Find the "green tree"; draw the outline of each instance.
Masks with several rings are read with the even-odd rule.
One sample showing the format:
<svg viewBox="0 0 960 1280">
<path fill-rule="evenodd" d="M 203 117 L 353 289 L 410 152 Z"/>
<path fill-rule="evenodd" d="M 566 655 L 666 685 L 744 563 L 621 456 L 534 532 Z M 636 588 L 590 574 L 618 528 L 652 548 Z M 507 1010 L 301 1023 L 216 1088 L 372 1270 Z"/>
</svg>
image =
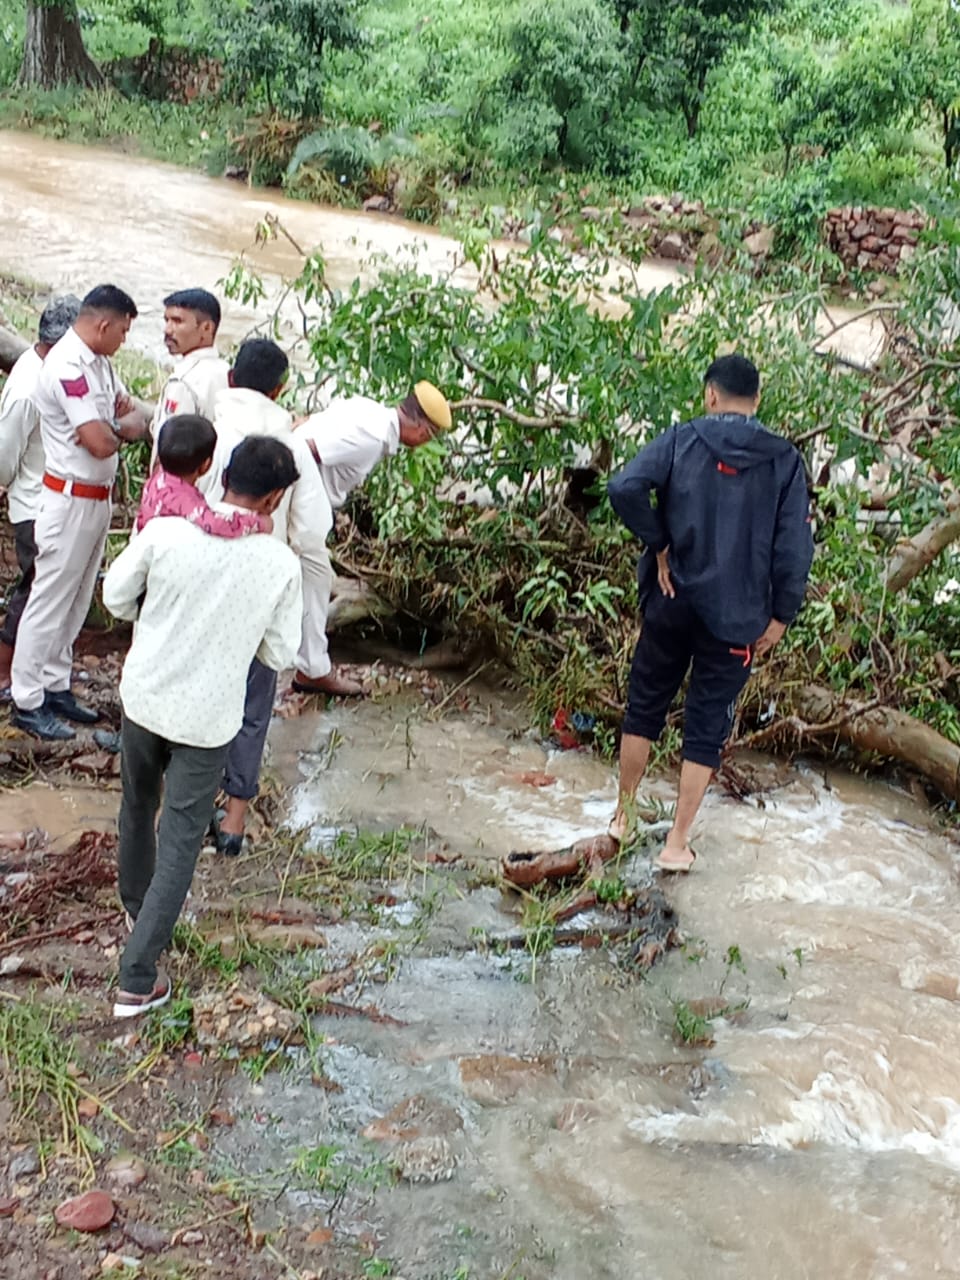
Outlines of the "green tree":
<svg viewBox="0 0 960 1280">
<path fill-rule="evenodd" d="M 744 44 L 754 32 L 760 19 L 773 9 L 775 0 L 660 0 L 659 4 L 651 1 L 636 6 L 634 20 L 641 18 L 639 38 L 646 39 L 653 47 L 645 61 L 653 98 L 661 104 L 682 113 L 689 139 L 697 134 L 709 74 L 733 47 Z"/>
<path fill-rule="evenodd" d="M 561 160 L 570 160 L 571 125 L 578 116 L 582 122 L 599 117 L 619 84 L 623 63 L 617 31 L 610 8 L 599 0 L 527 0 L 506 37 L 511 62 L 503 86 L 509 103 L 506 127 L 516 150 L 540 151 L 540 158 L 551 151 Z"/>
<path fill-rule="evenodd" d="M 65 0 L 61 3 L 45 3 L 41 0 L 27 0 L 26 25 L 23 56 L 19 80 L 22 85 L 50 89 L 74 82 L 90 86 L 102 84 L 101 73 L 88 55 L 83 42 L 75 0 Z"/>
<path fill-rule="evenodd" d="M 932 116 L 940 134 L 947 174 L 953 177 L 960 159 L 960 10 L 952 0 L 915 0 L 911 10 L 911 19 L 905 44 L 916 75 L 916 100 L 922 111 Z"/>
<path fill-rule="evenodd" d="M 314 117 L 320 115 L 326 78 L 324 56 L 329 50 L 355 47 L 361 42 L 360 5 L 354 0 L 253 0 L 228 24 L 225 42 L 225 64 L 228 74 L 228 89 L 247 101 L 261 97 L 269 109 L 293 116 Z"/>
</svg>

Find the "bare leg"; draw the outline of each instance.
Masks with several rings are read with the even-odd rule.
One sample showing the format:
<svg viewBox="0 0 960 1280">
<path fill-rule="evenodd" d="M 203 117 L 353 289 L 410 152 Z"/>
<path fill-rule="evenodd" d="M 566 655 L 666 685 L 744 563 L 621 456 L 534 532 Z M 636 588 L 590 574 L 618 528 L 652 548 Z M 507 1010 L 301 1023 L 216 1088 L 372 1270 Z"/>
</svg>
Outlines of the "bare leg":
<svg viewBox="0 0 960 1280">
<path fill-rule="evenodd" d="M 693 861 L 693 854 L 689 846 L 689 834 L 714 772 L 711 767 L 686 760 L 682 763 L 674 824 L 667 837 L 660 861 L 682 869 L 688 867 Z"/>
<path fill-rule="evenodd" d="M 609 829 L 610 834 L 617 840 L 622 840 L 626 834 L 635 800 L 636 792 L 646 770 L 652 745 L 649 739 L 637 735 L 625 734 L 621 737 L 619 775 L 619 791 L 617 808 Z"/>
<path fill-rule="evenodd" d="M 225 834 L 232 834 L 243 835 L 245 827 L 245 819 L 249 803 L 247 800 L 227 795 L 224 817 L 220 820 L 220 830 Z"/>
</svg>

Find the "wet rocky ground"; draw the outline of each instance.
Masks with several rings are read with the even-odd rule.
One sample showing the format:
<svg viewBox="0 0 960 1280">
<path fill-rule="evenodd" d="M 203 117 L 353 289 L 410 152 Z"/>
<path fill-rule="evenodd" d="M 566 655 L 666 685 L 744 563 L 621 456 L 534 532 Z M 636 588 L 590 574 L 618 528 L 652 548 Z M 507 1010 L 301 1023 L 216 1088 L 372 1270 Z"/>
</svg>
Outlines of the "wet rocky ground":
<svg viewBox="0 0 960 1280">
<path fill-rule="evenodd" d="M 608 808 L 609 773 L 580 756 L 581 776 L 524 727 L 523 716 L 498 694 L 474 695 L 461 681 L 377 665 L 361 669 L 372 697 L 362 708 L 332 707 L 286 693 L 279 702 L 264 782 L 244 856 L 229 861 L 206 849 L 168 959 L 175 984 L 175 1001 L 133 1028 L 110 1019 L 110 990 L 126 932 L 116 900 L 114 817 L 118 802 L 117 758 L 95 748 L 85 733 L 69 744 L 41 748 L 0 724 L 0 908 L 0 1056 L 5 1068 L 0 1104 L 0 1275 L 65 1280 L 96 1275 L 280 1277 L 552 1275 L 551 1248 L 522 1209 L 499 1223 L 490 1210 L 509 1194 L 488 1158 L 503 1107 L 535 1099 L 539 1124 L 576 1125 L 580 1111 L 565 1104 L 567 1086 L 604 1070 L 587 1010 L 642 1008 L 646 942 L 676 943 L 675 920 L 640 858 L 606 867 L 597 905 L 560 922 L 584 879 L 519 894 L 501 882 L 498 857 L 524 835 L 496 806 L 509 793 L 551 815 L 541 839 L 597 829 L 589 810 Z M 117 646 L 88 639 L 77 667 L 85 698 L 116 722 Z M 707 1087 L 699 1059 L 667 1049 L 668 1063 L 638 1063 L 651 1084 L 682 1092 Z"/>
<path fill-rule="evenodd" d="M 0 721 L 0 830 L 16 835 L 0 845 L 0 1276 L 72 1280 L 112 1273 L 169 1280 L 393 1276 L 413 1280 L 683 1280 L 706 1269 L 721 1280 L 960 1275 L 960 1116 L 956 848 L 937 815 L 910 793 L 815 767 L 741 758 L 733 780 L 748 800 L 711 790 L 697 837 L 697 873 L 674 883 L 653 882 L 649 857 L 663 833 L 672 791 L 666 778 L 649 783 L 642 840 L 622 858 L 546 888 L 512 889 L 500 877 L 504 854 L 560 848 L 602 831 L 615 795 L 614 771 L 591 753 L 540 740 L 508 691 L 378 664 L 362 668 L 371 697 L 351 706 L 282 695 L 248 848 L 233 862 L 206 850 L 168 958 L 177 997 L 137 1028 L 111 1021 L 108 996 L 124 934 L 113 887 L 115 762 L 86 743 L 35 754 Z M 117 658 L 105 644 L 81 657 L 86 695 L 110 710 Z M 593 905 L 569 915 L 589 889 Z"/>
</svg>

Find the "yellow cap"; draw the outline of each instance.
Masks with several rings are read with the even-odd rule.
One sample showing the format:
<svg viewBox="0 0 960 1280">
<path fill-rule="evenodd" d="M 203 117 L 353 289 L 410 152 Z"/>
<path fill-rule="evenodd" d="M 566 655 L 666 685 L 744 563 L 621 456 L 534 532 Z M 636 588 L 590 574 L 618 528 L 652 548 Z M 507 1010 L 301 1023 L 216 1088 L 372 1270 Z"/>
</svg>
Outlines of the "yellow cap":
<svg viewBox="0 0 960 1280">
<path fill-rule="evenodd" d="M 414 388 L 414 395 L 421 409 L 430 422 L 439 430 L 446 431 L 452 427 L 452 416 L 449 403 L 437 387 L 427 381 L 419 381 Z"/>
</svg>

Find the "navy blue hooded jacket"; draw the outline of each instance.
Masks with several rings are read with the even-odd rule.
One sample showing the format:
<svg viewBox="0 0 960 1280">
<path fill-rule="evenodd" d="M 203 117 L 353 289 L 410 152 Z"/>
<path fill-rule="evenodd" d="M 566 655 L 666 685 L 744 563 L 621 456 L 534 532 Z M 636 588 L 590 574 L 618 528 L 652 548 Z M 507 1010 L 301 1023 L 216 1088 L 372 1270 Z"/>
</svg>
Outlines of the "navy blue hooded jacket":
<svg viewBox="0 0 960 1280">
<path fill-rule="evenodd" d="M 656 582 L 655 553 L 668 546 L 672 581 L 712 634 L 720 639 L 753 644 L 773 618 L 786 624 L 793 620 L 802 604 L 813 552 L 806 478 L 800 454 L 791 442 L 768 431 L 757 419 L 727 412 L 672 426 L 643 448 L 629 464 L 609 481 L 608 492 L 615 512 L 646 548 L 639 567 L 641 608 Z"/>
</svg>

